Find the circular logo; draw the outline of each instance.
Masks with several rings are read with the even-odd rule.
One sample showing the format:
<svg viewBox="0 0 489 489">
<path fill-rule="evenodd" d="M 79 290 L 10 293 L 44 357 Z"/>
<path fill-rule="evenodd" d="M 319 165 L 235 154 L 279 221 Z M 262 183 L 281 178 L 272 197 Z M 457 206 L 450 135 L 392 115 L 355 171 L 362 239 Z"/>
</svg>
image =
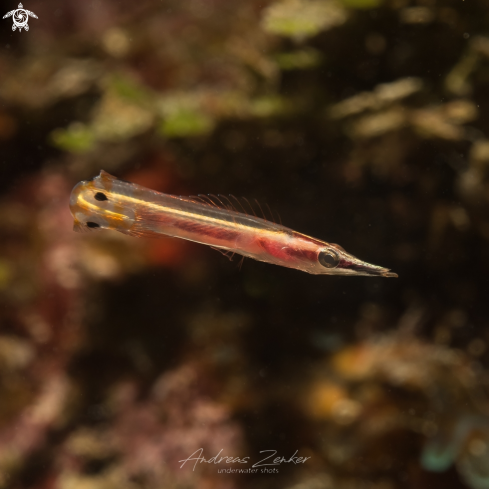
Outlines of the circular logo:
<svg viewBox="0 0 489 489">
<path fill-rule="evenodd" d="M 12 30 L 14 31 L 18 28 L 20 32 L 23 28 L 27 31 L 29 30 L 28 21 L 29 17 L 38 18 L 34 13 L 28 10 L 24 9 L 22 4 L 20 2 L 17 9 L 9 12 L 3 16 L 4 19 L 12 16 L 13 21 Z"/>
<path fill-rule="evenodd" d="M 13 18 L 13 24 L 12 29 L 15 30 L 15 28 L 23 29 L 24 27 L 27 32 L 29 28 L 28 25 L 28 15 L 25 9 L 18 9 L 14 11 Z"/>
</svg>

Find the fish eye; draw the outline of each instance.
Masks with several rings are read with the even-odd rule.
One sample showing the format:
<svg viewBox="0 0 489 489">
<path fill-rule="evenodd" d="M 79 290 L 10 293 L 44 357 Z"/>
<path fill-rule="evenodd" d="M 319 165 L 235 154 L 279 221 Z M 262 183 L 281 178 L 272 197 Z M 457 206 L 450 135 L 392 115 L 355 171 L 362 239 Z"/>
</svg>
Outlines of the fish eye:
<svg viewBox="0 0 489 489">
<path fill-rule="evenodd" d="M 337 254 L 332 251 L 328 250 L 324 250 L 319 253 L 318 258 L 319 263 L 326 268 L 335 268 L 339 265 L 340 260 Z"/>
<path fill-rule="evenodd" d="M 94 222 L 88 222 L 86 223 L 87 227 L 92 228 L 99 228 L 100 226 L 100 225 Z"/>
<path fill-rule="evenodd" d="M 107 201 L 108 199 L 108 198 L 105 194 L 101 192 L 97 192 L 94 197 L 97 201 Z"/>
</svg>

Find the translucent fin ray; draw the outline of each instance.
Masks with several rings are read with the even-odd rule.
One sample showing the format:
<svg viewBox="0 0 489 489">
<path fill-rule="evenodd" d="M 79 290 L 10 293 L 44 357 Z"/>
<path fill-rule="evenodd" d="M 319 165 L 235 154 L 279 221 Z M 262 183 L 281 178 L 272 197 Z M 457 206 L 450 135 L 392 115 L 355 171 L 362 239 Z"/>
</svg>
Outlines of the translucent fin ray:
<svg viewBox="0 0 489 489">
<path fill-rule="evenodd" d="M 245 197 L 238 198 L 231 194 L 228 196 L 221 194 L 216 195 L 212 194 L 199 194 L 196 196 L 179 196 L 179 198 L 185 201 L 202 204 L 219 209 L 224 209 L 263 219 L 273 223 L 281 222 L 280 215 L 277 219 L 267 203 L 265 205 L 268 210 L 270 217 L 268 217 L 259 201 L 257 199 L 253 199 L 255 206 Z M 259 208 L 259 213 L 255 210 Z"/>
</svg>

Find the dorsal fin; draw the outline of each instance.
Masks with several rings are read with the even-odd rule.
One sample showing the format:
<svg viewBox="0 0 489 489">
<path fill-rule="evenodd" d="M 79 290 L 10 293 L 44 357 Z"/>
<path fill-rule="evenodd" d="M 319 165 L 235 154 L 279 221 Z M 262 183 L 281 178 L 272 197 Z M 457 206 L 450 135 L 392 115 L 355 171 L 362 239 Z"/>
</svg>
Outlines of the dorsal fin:
<svg viewBox="0 0 489 489">
<path fill-rule="evenodd" d="M 213 194 L 209 194 L 208 197 L 215 202 L 216 201 L 217 201 L 216 206 L 222 208 L 230 210 L 235 210 L 233 207 L 229 208 L 229 206 L 223 203 L 220 197 L 221 197 L 221 195 L 217 195 L 217 196 Z"/>
<path fill-rule="evenodd" d="M 252 212 L 255 217 L 258 217 L 254 209 L 247 198 L 245 197 L 241 197 L 242 200 L 247 203 L 250 208 Z"/>
<path fill-rule="evenodd" d="M 225 205 L 225 207 L 236 212 L 240 212 L 240 210 L 236 208 L 236 207 L 231 201 L 229 197 L 221 194 L 218 194 L 218 197 L 226 202 L 224 205 Z"/>
<path fill-rule="evenodd" d="M 220 209 L 224 209 L 248 215 L 253 215 L 256 217 L 260 217 L 266 221 L 277 223 L 276 219 L 268 204 L 266 204 L 270 217 L 267 216 L 258 200 L 254 199 L 255 206 L 245 197 L 238 198 L 231 194 L 227 196 L 220 194 L 216 195 L 212 194 L 199 194 L 196 196 L 179 196 L 180 199 L 191 202 L 201 204 Z M 260 211 L 257 213 L 257 208 Z M 280 216 L 279 219 L 281 223 Z"/>
<path fill-rule="evenodd" d="M 238 198 L 231 194 L 230 193 L 230 198 L 234 199 L 236 202 L 241 208 L 243 213 L 247 214 L 247 213 L 242 204 Z M 241 212 L 239 209 L 238 212 Z"/>
</svg>

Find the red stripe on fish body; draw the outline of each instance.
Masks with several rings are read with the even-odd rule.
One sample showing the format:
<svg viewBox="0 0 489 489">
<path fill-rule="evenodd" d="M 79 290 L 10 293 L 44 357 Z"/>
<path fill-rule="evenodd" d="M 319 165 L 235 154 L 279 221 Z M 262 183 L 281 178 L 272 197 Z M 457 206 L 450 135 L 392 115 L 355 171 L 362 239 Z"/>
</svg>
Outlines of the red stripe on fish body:
<svg viewBox="0 0 489 489">
<path fill-rule="evenodd" d="M 281 235 L 279 239 L 259 238 L 257 239 L 261 248 L 274 257 L 285 263 L 304 261 L 312 263 L 316 263 L 319 247 L 315 240 L 310 239 L 306 236 L 294 233 L 290 236 L 286 235 Z M 300 238 L 300 246 L 298 246 L 297 238 Z"/>
</svg>

